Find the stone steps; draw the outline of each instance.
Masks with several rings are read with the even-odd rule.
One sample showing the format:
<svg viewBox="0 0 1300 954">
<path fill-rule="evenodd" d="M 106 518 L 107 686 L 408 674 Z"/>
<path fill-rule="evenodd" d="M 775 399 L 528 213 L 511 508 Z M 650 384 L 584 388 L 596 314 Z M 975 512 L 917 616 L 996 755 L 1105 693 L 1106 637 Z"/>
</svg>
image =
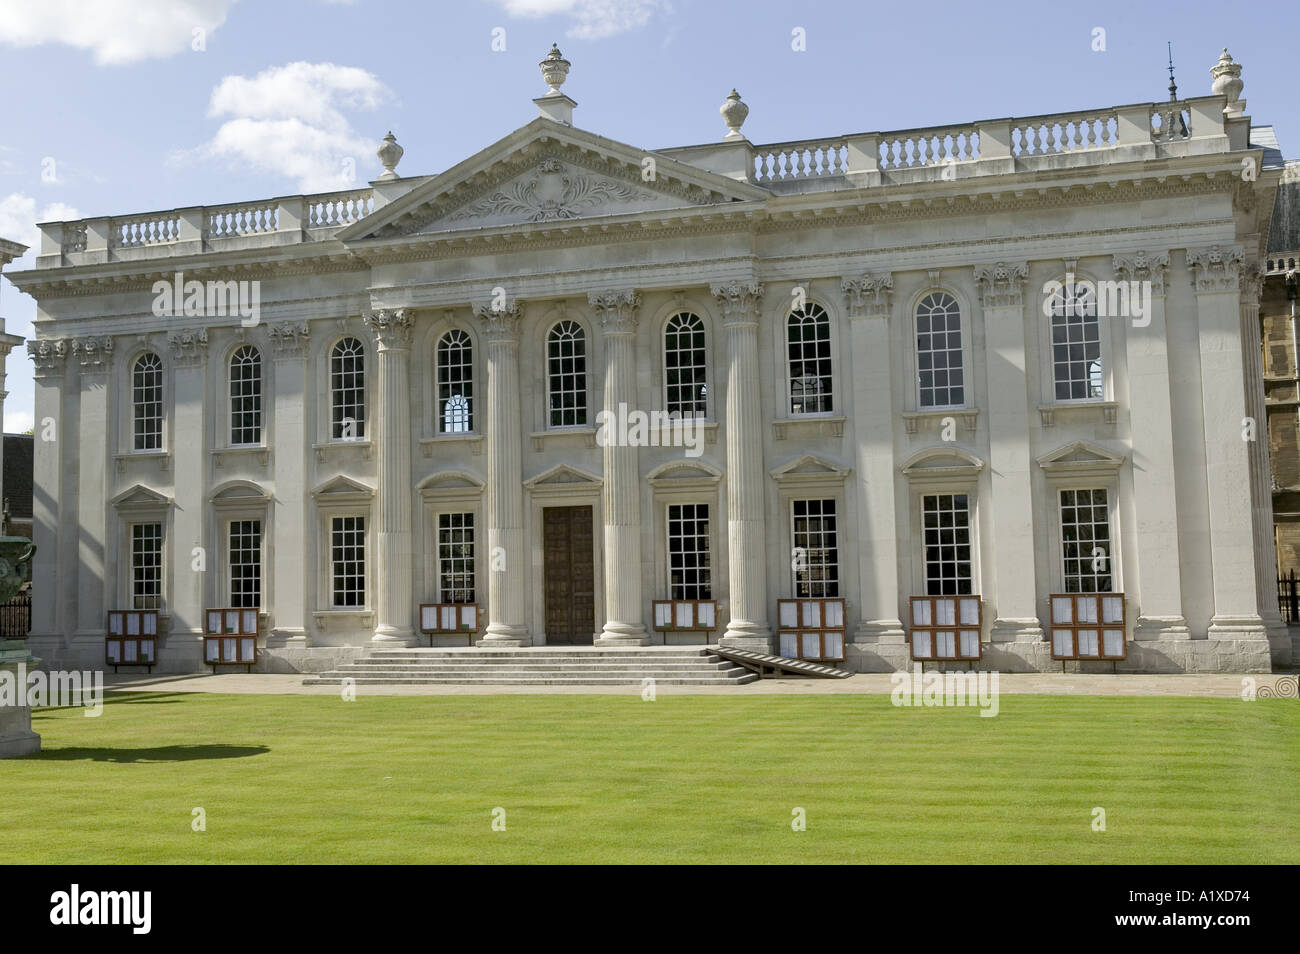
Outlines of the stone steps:
<svg viewBox="0 0 1300 954">
<path fill-rule="evenodd" d="M 757 680 L 757 675 L 704 649 L 630 649 L 538 648 L 525 650 L 405 649 L 375 650 L 332 671 L 304 678 L 304 685 L 341 685 L 346 678 L 358 685 L 640 686 L 647 678 L 665 686 L 742 685 Z"/>
</svg>

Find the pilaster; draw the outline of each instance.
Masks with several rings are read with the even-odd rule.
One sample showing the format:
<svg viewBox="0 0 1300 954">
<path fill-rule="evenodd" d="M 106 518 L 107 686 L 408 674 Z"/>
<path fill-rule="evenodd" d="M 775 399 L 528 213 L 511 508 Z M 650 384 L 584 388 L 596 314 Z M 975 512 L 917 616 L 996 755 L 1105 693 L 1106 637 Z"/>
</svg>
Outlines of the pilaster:
<svg viewBox="0 0 1300 954">
<path fill-rule="evenodd" d="M 34 364 L 34 439 L 33 488 L 39 488 L 33 499 L 33 538 L 37 548 L 32 563 L 33 599 L 29 651 L 49 662 L 64 648 L 64 634 L 73 631 L 76 622 L 67 620 L 69 606 L 58 594 L 76 591 L 75 566 L 59 561 L 58 548 L 62 518 L 72 521 L 72 515 L 64 511 L 67 505 L 63 475 L 64 447 L 74 454 L 77 434 L 64 434 L 64 407 L 69 343 L 63 339 L 38 339 L 27 342 L 27 351 Z"/>
<path fill-rule="evenodd" d="M 167 442 L 172 461 L 175 505 L 171 538 L 165 544 L 166 558 L 171 560 L 171 591 L 166 605 L 171 617 L 166 643 L 168 655 L 175 661 L 179 655 L 191 664 L 202 660 L 202 635 L 204 631 L 204 590 L 202 573 L 193 569 L 193 551 L 197 546 L 209 550 L 205 534 L 207 448 L 211 446 L 205 429 L 204 386 L 208 341 L 205 329 L 169 333 L 167 339 L 171 354 L 174 410 Z"/>
<path fill-rule="evenodd" d="M 895 414 L 891 376 L 892 351 L 889 339 L 893 281 L 891 273 L 842 279 L 850 327 L 853 362 L 852 399 L 857 471 L 861 478 L 861 501 L 858 507 L 857 535 L 864 558 L 859 560 L 862 617 L 854 637 L 856 641 L 905 644 L 905 634 L 899 614 L 898 543 L 895 513 L 895 467 L 893 433 Z"/>
<path fill-rule="evenodd" d="M 1026 368 L 1026 324 L 1022 284 L 1029 274 L 1026 262 L 975 266 L 974 272 L 983 311 L 988 389 L 990 502 L 988 526 L 993 528 L 991 573 L 983 573 L 983 584 L 992 583 L 991 602 L 996 613 L 990 637 L 994 642 L 1042 640 L 1043 632 L 1038 616 L 1030 440 L 1030 405 Z"/>
<path fill-rule="evenodd" d="M 102 660 L 108 596 L 106 589 L 111 575 L 106 564 L 108 504 L 107 462 L 110 457 L 108 446 L 109 421 L 108 381 L 115 341 L 111 336 L 87 336 L 71 340 L 72 367 L 79 375 L 79 405 L 77 442 L 78 472 L 76 500 L 79 530 L 77 564 L 78 588 L 69 597 L 75 600 L 77 611 L 76 628 L 73 634 L 74 658 Z"/>
<path fill-rule="evenodd" d="M 280 322 L 268 328 L 273 364 L 273 430 L 276 446 L 273 456 L 274 504 L 270 528 L 275 540 L 273 560 L 273 605 L 268 608 L 272 617 L 272 627 L 266 642 L 271 647 L 293 646 L 306 647 L 310 642 L 306 625 L 308 570 L 303 550 L 309 518 L 306 498 L 308 441 L 306 426 L 307 395 L 305 373 L 310 328 L 307 322 Z"/>
</svg>

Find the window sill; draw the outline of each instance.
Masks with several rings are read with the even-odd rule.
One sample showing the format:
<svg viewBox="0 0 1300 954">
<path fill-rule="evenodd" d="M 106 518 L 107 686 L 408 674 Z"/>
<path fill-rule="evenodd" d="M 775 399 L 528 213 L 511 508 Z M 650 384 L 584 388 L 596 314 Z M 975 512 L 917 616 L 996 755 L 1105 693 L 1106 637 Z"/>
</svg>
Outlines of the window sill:
<svg viewBox="0 0 1300 954">
<path fill-rule="evenodd" d="M 115 455 L 116 470 L 119 475 L 124 473 L 128 461 L 157 461 L 159 471 L 165 472 L 170 469 L 170 451 L 135 451 Z"/>
<path fill-rule="evenodd" d="M 784 440 L 788 437 L 813 437 L 817 436 L 832 437 L 842 437 L 846 418 L 841 415 L 809 415 L 779 419 L 772 422 L 775 440 Z"/>
<path fill-rule="evenodd" d="M 421 438 L 419 442 L 424 458 L 431 458 L 435 447 L 440 444 L 468 444 L 472 455 L 477 456 L 482 454 L 483 434 L 476 432 L 440 434 L 434 437 Z"/>
<path fill-rule="evenodd" d="M 587 448 L 595 448 L 597 428 L 589 426 L 576 426 L 574 427 L 557 427 L 531 433 L 532 444 L 535 451 L 542 451 L 547 441 L 563 438 L 582 437 Z"/>
<path fill-rule="evenodd" d="M 1119 403 L 1115 401 L 1088 400 L 1075 402 L 1058 402 L 1039 405 L 1040 423 L 1045 428 L 1055 426 L 1057 415 L 1062 414 L 1071 418 L 1091 418 L 1105 424 L 1116 424 Z"/>
<path fill-rule="evenodd" d="M 256 456 L 260 464 L 264 466 L 269 462 L 269 447 L 265 445 L 238 445 L 214 449 L 212 452 L 215 468 L 222 468 L 226 462 L 226 457 L 241 458 Z"/>
<path fill-rule="evenodd" d="M 902 413 L 907 433 L 916 434 L 922 425 L 929 425 L 936 422 L 940 423 L 947 418 L 961 419 L 966 431 L 973 433 L 977 430 L 977 425 L 979 410 L 974 408 L 964 407 L 949 408 L 908 411 Z"/>
<path fill-rule="evenodd" d="M 324 462 L 328 454 L 343 448 L 359 448 L 362 456 L 365 460 L 370 460 L 373 455 L 373 442 L 368 439 L 360 439 L 356 440 L 332 440 L 324 442 L 317 442 L 312 445 L 318 463 Z"/>
</svg>

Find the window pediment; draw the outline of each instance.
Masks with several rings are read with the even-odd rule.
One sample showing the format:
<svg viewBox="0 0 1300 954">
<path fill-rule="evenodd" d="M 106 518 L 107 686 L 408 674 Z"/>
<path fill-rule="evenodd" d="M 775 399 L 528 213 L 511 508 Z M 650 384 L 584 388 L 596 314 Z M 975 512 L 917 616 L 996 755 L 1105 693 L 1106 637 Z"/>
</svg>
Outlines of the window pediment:
<svg viewBox="0 0 1300 954">
<path fill-rule="evenodd" d="M 953 446 L 939 446 L 922 449 L 904 462 L 901 468 L 903 474 L 912 479 L 936 478 L 940 479 L 953 478 L 973 479 L 984 469 L 984 462 L 972 453 Z"/>
<path fill-rule="evenodd" d="M 852 469 L 814 455 L 806 454 L 785 463 L 771 470 L 769 474 L 779 484 L 786 486 L 832 482 L 842 483 Z"/>
<path fill-rule="evenodd" d="M 1095 475 L 1112 476 L 1116 474 L 1127 459 L 1124 455 L 1114 453 L 1098 445 L 1080 440 L 1066 445 L 1038 458 L 1037 462 L 1042 469 L 1051 476 L 1088 476 Z"/>
<path fill-rule="evenodd" d="M 154 510 L 170 507 L 173 502 L 172 498 L 141 484 L 136 484 L 112 499 L 111 503 L 114 508 L 120 511 Z"/>
<path fill-rule="evenodd" d="M 524 486 L 531 491 L 541 491 L 557 489 L 566 491 L 588 489 L 599 490 L 603 484 L 602 478 L 566 464 L 559 464 L 523 482 Z"/>
<path fill-rule="evenodd" d="M 344 476 L 340 475 L 318 486 L 311 491 L 311 495 L 320 503 L 338 502 L 343 503 L 369 500 L 374 497 L 375 492 L 373 488 Z"/>
</svg>

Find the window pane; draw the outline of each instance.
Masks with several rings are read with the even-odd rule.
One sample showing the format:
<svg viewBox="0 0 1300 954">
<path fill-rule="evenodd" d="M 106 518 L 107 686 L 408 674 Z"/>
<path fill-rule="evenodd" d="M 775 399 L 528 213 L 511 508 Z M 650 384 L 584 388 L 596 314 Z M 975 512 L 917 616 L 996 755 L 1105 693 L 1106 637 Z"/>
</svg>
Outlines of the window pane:
<svg viewBox="0 0 1300 954">
<path fill-rule="evenodd" d="M 464 433 L 473 431 L 473 381 L 472 344 L 468 334 L 460 329 L 454 329 L 443 336 L 437 349 L 438 411 L 439 429 L 441 433 Z"/>
<path fill-rule="evenodd" d="M 937 292 L 926 296 L 918 305 L 916 315 L 919 388 L 919 407 L 924 408 L 962 406 L 965 401 L 964 392 L 960 310 L 954 297 L 944 292 Z"/>
<path fill-rule="evenodd" d="M 972 552 L 969 522 L 969 503 L 967 494 L 925 495 L 922 499 L 922 528 L 924 547 L 924 566 L 927 595 L 966 595 L 972 593 Z"/>
<path fill-rule="evenodd" d="M 704 417 L 706 413 L 706 361 L 704 328 L 702 319 L 692 313 L 681 313 L 670 318 L 665 330 L 664 357 L 667 413 L 687 417 Z"/>
<path fill-rule="evenodd" d="M 794 595 L 799 598 L 815 598 L 838 597 L 838 553 L 836 515 L 836 501 L 832 499 L 792 500 L 792 509 L 794 560 Z"/>
<path fill-rule="evenodd" d="M 440 603 L 475 603 L 475 559 L 474 514 L 470 512 L 454 513 L 443 513 L 438 515 L 438 562 Z"/>
<path fill-rule="evenodd" d="M 548 373 L 549 427 L 582 426 L 587 424 L 585 332 L 575 321 L 565 320 L 556 324 L 548 335 Z"/>
<path fill-rule="evenodd" d="M 350 337 L 341 340 L 332 349 L 330 361 L 331 416 L 331 438 L 337 440 L 363 440 L 365 433 L 365 365 L 364 350 L 359 339 Z"/>
<path fill-rule="evenodd" d="M 1066 593 L 1104 593 L 1113 591 L 1111 565 L 1108 500 L 1106 489 L 1060 491 L 1063 575 Z"/>
<path fill-rule="evenodd" d="M 260 352 L 252 346 L 243 346 L 237 350 L 231 358 L 229 379 L 230 393 L 231 425 L 230 444 L 235 445 L 255 445 L 261 443 L 262 419 L 262 373 Z"/>
<path fill-rule="evenodd" d="M 149 523 L 131 525 L 131 585 L 132 607 L 136 609 L 161 609 L 162 557 L 162 523 Z"/>
<path fill-rule="evenodd" d="M 705 504 L 683 504 L 668 506 L 668 553 L 669 597 L 674 600 L 712 600 L 711 583 L 709 506 Z"/>
<path fill-rule="evenodd" d="M 338 607 L 360 607 L 365 605 L 365 519 L 359 516 L 333 517 L 331 523 L 331 565 L 333 606 Z"/>
<path fill-rule="evenodd" d="M 153 353 L 146 353 L 138 358 L 134 364 L 132 380 L 133 412 L 133 446 L 135 450 L 162 450 L 163 400 L 163 376 L 161 359 Z"/>
<path fill-rule="evenodd" d="M 260 520 L 230 521 L 229 535 L 230 606 L 240 608 L 261 608 L 260 592 L 261 546 L 262 529 Z"/>
<path fill-rule="evenodd" d="M 1104 378 L 1101 357 L 1100 333 L 1095 296 L 1089 289 L 1078 290 L 1068 283 L 1057 291 L 1052 301 L 1053 376 L 1056 400 L 1099 399 L 1103 397 Z"/>
<path fill-rule="evenodd" d="M 791 414 L 823 413 L 833 411 L 832 380 L 829 316 L 819 305 L 809 302 L 804 309 L 790 313 L 787 324 L 788 366 Z"/>
</svg>

